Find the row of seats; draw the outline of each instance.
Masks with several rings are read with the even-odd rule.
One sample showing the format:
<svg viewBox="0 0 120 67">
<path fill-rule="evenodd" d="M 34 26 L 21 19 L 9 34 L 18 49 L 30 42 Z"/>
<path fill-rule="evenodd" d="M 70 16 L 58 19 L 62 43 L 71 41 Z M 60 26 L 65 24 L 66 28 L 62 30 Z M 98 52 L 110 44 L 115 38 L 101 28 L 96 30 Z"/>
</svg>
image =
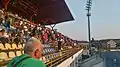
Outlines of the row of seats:
<svg viewBox="0 0 120 67">
<path fill-rule="evenodd" d="M 7 56 L 7 53 L 3 52 L 0 53 L 0 61 L 1 63 L 4 59 L 6 61 L 11 59 L 17 56 L 19 56 L 23 54 L 25 52 L 23 51 L 16 51 L 16 55 L 15 52 L 9 52 Z M 48 55 L 44 56 L 41 58 L 39 59 L 41 60 L 45 62 L 45 63 L 48 62 L 57 57 L 60 56 L 60 53 L 55 53 Z"/>
<path fill-rule="evenodd" d="M 13 49 L 11 50 L 18 49 L 23 49 L 23 48 L 25 44 L 21 45 L 20 43 L 20 45 L 12 44 L 13 45 L 6 43 L 5 46 L 1 43 L 0 44 L 0 50 L 9 50 Z M 48 48 L 44 48 L 43 53 L 43 54 L 55 52 L 56 50 L 54 48 L 50 47 Z M 43 47 L 45 47 L 44 45 Z"/>
<path fill-rule="evenodd" d="M 52 47 L 50 45 L 46 44 L 44 44 L 43 47 Z"/>
<path fill-rule="evenodd" d="M 60 63 L 64 60 L 73 55 L 73 54 L 76 53 L 76 50 L 72 50 L 72 49 L 70 50 L 61 51 L 61 52 L 59 52 L 59 55 L 58 54 L 56 58 L 54 57 L 55 55 L 53 57 L 50 56 L 50 58 L 49 59 L 52 60 L 46 63 L 48 66 L 52 64 L 53 66 L 54 67 L 54 65 L 56 65 L 57 63 L 59 64 Z M 53 59 L 54 58 L 54 59 Z"/>
<path fill-rule="evenodd" d="M 43 56 L 43 57 L 39 59 L 45 62 L 45 63 L 49 63 L 49 62 L 53 61 L 53 60 L 58 58 L 58 60 L 61 56 L 65 55 L 67 55 L 67 56 L 77 51 L 75 50 L 71 50 L 73 51 L 67 50 L 65 51 L 63 51 L 51 54 Z M 25 52 L 21 51 L 23 52 L 19 51 L 16 51 L 16 53 L 11 51 L 8 53 L 8 54 L 4 52 L 1 52 L 0 55 L 0 62 L 4 62 L 2 61 L 7 60 L 5 61 L 10 60 L 16 56 L 19 56 Z M 62 54 L 63 55 L 61 55 L 61 54 Z M 8 57 L 8 55 L 9 55 L 9 56 Z"/>
<path fill-rule="evenodd" d="M 12 45 L 8 43 L 5 44 L 5 48 L 4 46 L 1 42 L 0 44 L 0 48 L 1 50 L 14 49 L 20 49 L 24 47 L 25 45 L 26 44 L 21 45 L 23 44 L 15 45 L 17 44 L 12 44 Z M 49 47 L 47 48 L 49 49 L 45 50 L 46 52 L 48 50 L 48 53 L 50 51 L 54 51 L 54 49 L 49 45 L 43 45 L 43 48 Z"/>
<path fill-rule="evenodd" d="M 0 62 L 4 61 L 2 60 L 8 61 L 6 60 L 10 60 L 15 57 L 18 56 L 22 55 L 24 52 L 25 51 L 16 51 L 16 55 L 15 52 L 9 52 L 7 56 L 7 53 L 3 52 L 0 53 Z M 55 58 L 60 56 L 60 53 L 55 53 L 48 55 L 44 56 L 41 58 L 39 59 L 41 60 L 45 62 L 45 63 L 50 61 Z"/>
<path fill-rule="evenodd" d="M 4 52 L 0 52 L 0 60 L 7 60 L 15 57 L 18 56 L 22 55 L 24 52 L 25 51 L 16 51 L 16 53 L 11 51 L 12 52 L 8 52 L 8 54 Z"/>
<path fill-rule="evenodd" d="M 19 45 L 13 44 L 12 45 L 7 43 L 6 42 L 5 47 L 1 42 L 0 45 L 0 51 L 1 49 L 0 54 L 0 62 L 11 60 L 13 58 L 17 56 L 19 56 L 23 54 L 24 54 L 23 48 L 25 45 L 26 44 L 21 45 L 20 43 Z M 59 56 L 59 53 L 54 53 L 56 50 L 49 45 L 45 45 L 42 47 L 44 48 L 43 50 L 43 55 L 44 55 L 46 56 L 44 56 L 40 59 L 45 62 L 45 63 L 50 61 L 55 58 Z M 53 54 L 49 54 L 50 53 L 52 53 L 53 51 Z M 45 55 L 47 52 L 48 55 Z M 46 48 L 45 49 L 44 47 L 48 47 Z M 22 52 L 21 50 L 22 48 Z M 11 49 L 11 50 L 10 51 L 10 49 Z"/>
<path fill-rule="evenodd" d="M 56 50 L 53 48 L 48 48 L 43 50 L 43 54 L 55 52 Z"/>
<path fill-rule="evenodd" d="M 24 47 L 24 43 L 23 45 L 19 44 L 21 45 L 11 44 L 13 45 L 6 43 L 5 46 L 1 43 L 0 44 L 0 49 L 2 50 L 15 49 L 22 49 Z"/>
<path fill-rule="evenodd" d="M 48 55 L 44 56 L 41 58 L 39 59 L 46 63 L 49 62 L 54 59 L 60 56 L 60 53 L 55 53 Z"/>
</svg>

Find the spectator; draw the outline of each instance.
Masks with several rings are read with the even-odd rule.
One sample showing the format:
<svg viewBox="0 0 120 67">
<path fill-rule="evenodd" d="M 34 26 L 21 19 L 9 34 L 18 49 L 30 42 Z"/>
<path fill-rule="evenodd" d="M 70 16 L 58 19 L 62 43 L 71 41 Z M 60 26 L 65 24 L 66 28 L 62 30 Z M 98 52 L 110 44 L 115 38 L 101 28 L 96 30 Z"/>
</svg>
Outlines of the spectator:
<svg viewBox="0 0 120 67">
<path fill-rule="evenodd" d="M 4 10 L 4 9 L 3 7 L 0 11 L 0 18 L 3 18 Z"/>
<path fill-rule="evenodd" d="M 48 40 L 48 36 L 46 32 L 44 31 L 42 31 L 42 39 L 44 44 L 46 44 Z"/>
<path fill-rule="evenodd" d="M 6 29 L 7 32 L 11 31 L 10 30 L 10 20 L 8 16 L 5 16 L 5 25 L 4 25 Z"/>
<path fill-rule="evenodd" d="M 2 22 L 4 18 L 3 13 L 4 15 L 4 11 L 3 7 L 1 11 L 0 9 L 0 25 L 2 25 Z"/>
<path fill-rule="evenodd" d="M 36 39 L 36 38 L 33 38 L 29 39 L 24 48 L 24 50 L 25 54 L 22 55 L 14 58 L 7 66 L 8 67 L 46 67 L 46 65 L 41 61 L 39 59 L 42 55 L 42 49 L 43 51 L 42 45 L 39 40 Z"/>
</svg>

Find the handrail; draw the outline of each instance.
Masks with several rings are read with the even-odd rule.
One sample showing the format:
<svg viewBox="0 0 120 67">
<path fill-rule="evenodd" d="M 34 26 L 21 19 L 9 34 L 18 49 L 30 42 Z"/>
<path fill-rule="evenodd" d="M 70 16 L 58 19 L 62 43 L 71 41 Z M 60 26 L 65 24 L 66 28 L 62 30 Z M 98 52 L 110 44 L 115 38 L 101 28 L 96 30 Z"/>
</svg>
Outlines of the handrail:
<svg viewBox="0 0 120 67">
<path fill-rule="evenodd" d="M 58 56 L 60 57 L 54 60 L 52 60 L 52 61 L 47 63 L 48 67 L 55 66 L 60 63 L 66 59 L 70 57 L 78 51 L 78 49 L 75 50 L 74 48 L 74 50 L 67 52 L 61 56 Z"/>
</svg>

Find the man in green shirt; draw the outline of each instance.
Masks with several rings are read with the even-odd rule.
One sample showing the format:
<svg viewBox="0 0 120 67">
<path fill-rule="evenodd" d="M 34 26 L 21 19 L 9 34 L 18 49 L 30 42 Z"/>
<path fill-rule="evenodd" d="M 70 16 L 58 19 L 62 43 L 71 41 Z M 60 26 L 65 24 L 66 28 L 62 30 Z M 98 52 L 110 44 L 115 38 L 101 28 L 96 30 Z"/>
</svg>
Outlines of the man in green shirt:
<svg viewBox="0 0 120 67">
<path fill-rule="evenodd" d="M 24 52 L 25 54 L 22 55 L 14 58 L 13 59 L 10 63 L 7 64 L 7 67 L 46 67 L 45 63 L 44 63 L 40 60 L 39 59 L 42 55 L 42 50 L 43 50 L 41 42 L 35 38 L 31 38 L 31 40 L 30 38 L 26 44 L 25 43 Z"/>
</svg>

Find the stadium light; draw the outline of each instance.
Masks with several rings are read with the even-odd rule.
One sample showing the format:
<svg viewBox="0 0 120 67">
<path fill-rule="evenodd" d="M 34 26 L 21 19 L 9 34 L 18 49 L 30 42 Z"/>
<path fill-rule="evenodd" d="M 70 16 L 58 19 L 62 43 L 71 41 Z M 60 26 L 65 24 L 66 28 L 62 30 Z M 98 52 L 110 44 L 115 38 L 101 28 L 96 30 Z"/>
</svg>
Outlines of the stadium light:
<svg viewBox="0 0 120 67">
<path fill-rule="evenodd" d="M 88 35 L 89 43 L 89 47 L 87 48 L 91 49 L 91 30 L 90 23 L 90 19 L 91 13 L 90 12 L 92 4 L 92 0 L 87 0 L 86 7 L 87 12 L 86 16 L 88 17 Z"/>
</svg>

